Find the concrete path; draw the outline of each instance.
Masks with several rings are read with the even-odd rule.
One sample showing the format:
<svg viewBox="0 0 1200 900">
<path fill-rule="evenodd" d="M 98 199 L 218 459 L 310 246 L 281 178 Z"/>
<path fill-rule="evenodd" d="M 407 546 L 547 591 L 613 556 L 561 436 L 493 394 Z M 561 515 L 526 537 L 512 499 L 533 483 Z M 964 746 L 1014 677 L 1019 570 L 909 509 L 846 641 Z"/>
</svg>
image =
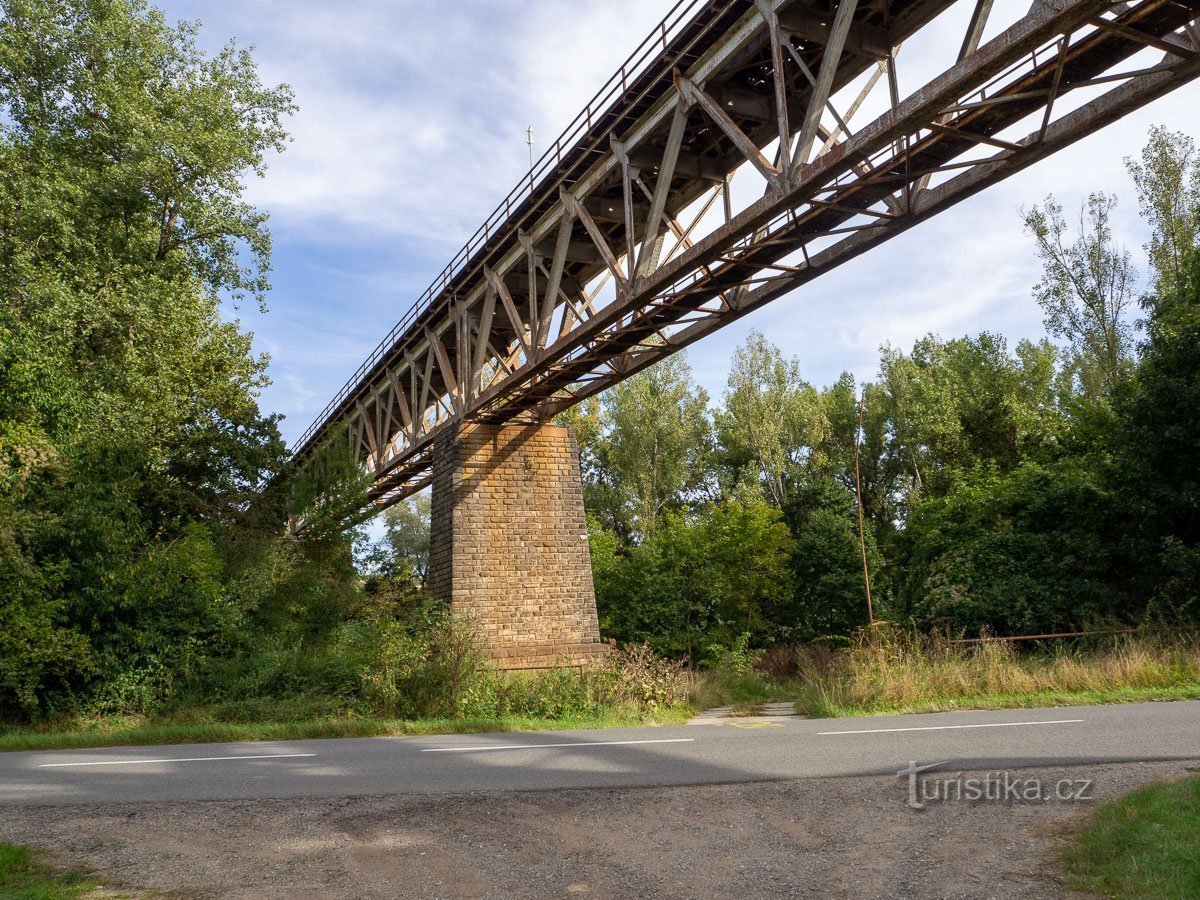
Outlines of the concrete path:
<svg viewBox="0 0 1200 900">
<path fill-rule="evenodd" d="M 746 727 L 773 723 L 797 717 L 794 702 L 767 702 L 758 704 L 749 704 L 751 712 L 745 712 L 743 706 L 734 707 L 730 706 L 712 708 L 701 712 L 686 724 L 691 725 L 726 725 Z"/>
</svg>

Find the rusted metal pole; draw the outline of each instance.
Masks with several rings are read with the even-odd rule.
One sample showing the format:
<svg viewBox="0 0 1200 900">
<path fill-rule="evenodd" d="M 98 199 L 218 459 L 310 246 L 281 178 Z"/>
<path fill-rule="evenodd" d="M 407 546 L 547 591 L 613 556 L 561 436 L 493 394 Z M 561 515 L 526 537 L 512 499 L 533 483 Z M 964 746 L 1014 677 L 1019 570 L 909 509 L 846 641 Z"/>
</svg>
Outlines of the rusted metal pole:
<svg viewBox="0 0 1200 900">
<path fill-rule="evenodd" d="M 1091 631 L 1067 632 L 1031 635 L 1009 636 L 996 636 L 956 639 L 948 641 L 949 644 L 961 644 L 1003 642 L 1011 642 L 1027 640 L 1042 640 L 1136 633 L 1137 628 L 1128 628 Z"/>
</svg>

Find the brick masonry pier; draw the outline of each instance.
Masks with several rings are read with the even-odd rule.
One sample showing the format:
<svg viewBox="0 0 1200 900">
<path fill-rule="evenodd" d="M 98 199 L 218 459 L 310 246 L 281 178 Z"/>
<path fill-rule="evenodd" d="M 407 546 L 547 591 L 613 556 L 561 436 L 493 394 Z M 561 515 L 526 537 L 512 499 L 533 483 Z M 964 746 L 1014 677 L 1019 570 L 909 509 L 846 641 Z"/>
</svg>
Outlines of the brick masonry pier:
<svg viewBox="0 0 1200 900">
<path fill-rule="evenodd" d="M 583 664 L 603 657 L 609 646 L 600 642 L 586 526 L 577 443 L 571 430 L 543 424 L 487 425 L 465 424 L 439 442 L 434 455 L 429 584 L 433 597 L 450 602 L 455 612 L 469 618 L 478 628 L 489 655 L 501 668 L 524 669 Z"/>
</svg>

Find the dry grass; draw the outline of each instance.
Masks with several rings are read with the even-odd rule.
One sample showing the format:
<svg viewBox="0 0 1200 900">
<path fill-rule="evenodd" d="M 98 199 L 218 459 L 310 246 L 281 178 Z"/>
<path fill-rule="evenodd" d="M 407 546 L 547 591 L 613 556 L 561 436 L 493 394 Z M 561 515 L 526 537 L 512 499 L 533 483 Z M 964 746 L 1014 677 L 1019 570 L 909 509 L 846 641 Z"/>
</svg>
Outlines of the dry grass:
<svg viewBox="0 0 1200 900">
<path fill-rule="evenodd" d="M 1060 645 L 1026 649 L 1001 641 L 956 645 L 944 639 L 893 631 L 873 632 L 848 649 L 832 655 L 799 653 L 799 672 L 805 688 L 804 712 L 825 715 L 842 715 L 866 712 L 898 712 L 961 708 L 972 705 L 1004 705 L 1007 698 L 1016 706 L 1041 697 L 1089 702 L 1146 698 L 1141 695 L 1161 691 L 1165 697 L 1200 695 L 1200 644 L 1188 637 L 1122 636 L 1094 646 Z"/>
</svg>

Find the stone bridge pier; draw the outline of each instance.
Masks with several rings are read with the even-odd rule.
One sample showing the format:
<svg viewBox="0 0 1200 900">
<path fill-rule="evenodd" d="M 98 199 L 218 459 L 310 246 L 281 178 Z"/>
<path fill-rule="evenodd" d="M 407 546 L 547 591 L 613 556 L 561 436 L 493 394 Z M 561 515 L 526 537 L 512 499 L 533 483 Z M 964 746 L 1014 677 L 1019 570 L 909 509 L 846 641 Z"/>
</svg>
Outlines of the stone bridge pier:
<svg viewBox="0 0 1200 900">
<path fill-rule="evenodd" d="M 587 534 L 577 442 L 571 430 L 547 424 L 486 425 L 464 422 L 436 443 L 433 461 L 429 586 L 433 597 L 449 602 L 454 611 L 469 618 L 478 628 L 490 658 L 502 669 L 526 669 L 583 664 L 601 658 L 610 648 L 600 641 Z"/>
</svg>

